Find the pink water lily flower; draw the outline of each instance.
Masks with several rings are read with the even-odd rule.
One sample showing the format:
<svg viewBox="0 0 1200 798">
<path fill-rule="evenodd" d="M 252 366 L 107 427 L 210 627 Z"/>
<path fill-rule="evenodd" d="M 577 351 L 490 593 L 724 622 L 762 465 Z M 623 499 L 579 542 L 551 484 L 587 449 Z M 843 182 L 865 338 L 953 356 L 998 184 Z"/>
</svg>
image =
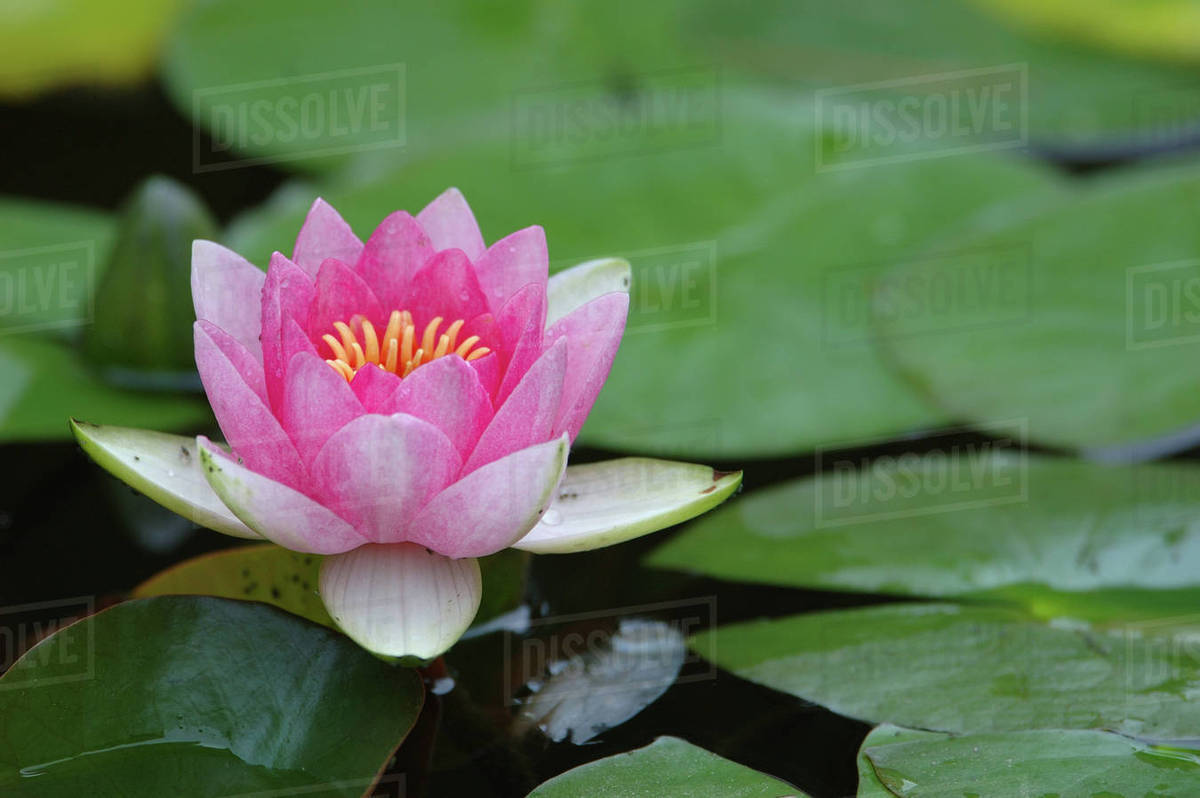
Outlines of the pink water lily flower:
<svg viewBox="0 0 1200 798">
<path fill-rule="evenodd" d="M 653 531 L 706 511 L 732 493 L 741 477 L 694 465 L 638 458 L 567 468 L 568 452 L 609 373 L 622 335 L 629 303 L 630 266 L 617 259 L 590 261 L 549 278 L 546 240 L 541 227 L 527 227 L 487 246 L 461 192 L 451 188 L 414 216 L 399 210 L 383 220 L 364 243 L 326 201 L 314 201 L 290 257 L 274 252 L 266 273 L 218 243 L 195 241 L 192 268 L 196 365 L 229 450 L 202 436 L 192 439 L 126 429 L 76 424 L 77 437 L 98 462 L 147 495 L 206 526 L 234 536 L 265 539 L 294 551 L 324 555 L 318 590 L 330 614 L 345 633 L 371 651 L 394 656 L 434 657 L 453 644 L 472 622 L 482 594 L 477 559 L 511 546 L 537 552 L 581 551 Z"/>
</svg>

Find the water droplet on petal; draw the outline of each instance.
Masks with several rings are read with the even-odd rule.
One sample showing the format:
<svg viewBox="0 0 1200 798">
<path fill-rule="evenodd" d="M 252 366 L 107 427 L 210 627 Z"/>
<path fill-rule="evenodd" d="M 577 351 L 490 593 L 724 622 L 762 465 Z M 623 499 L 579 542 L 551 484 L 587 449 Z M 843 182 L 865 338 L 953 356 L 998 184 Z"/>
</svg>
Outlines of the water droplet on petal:
<svg viewBox="0 0 1200 798">
<path fill-rule="evenodd" d="M 541 523 L 551 527 L 559 524 L 563 521 L 560 512 L 552 508 L 551 508 L 546 511 L 541 520 Z"/>
</svg>

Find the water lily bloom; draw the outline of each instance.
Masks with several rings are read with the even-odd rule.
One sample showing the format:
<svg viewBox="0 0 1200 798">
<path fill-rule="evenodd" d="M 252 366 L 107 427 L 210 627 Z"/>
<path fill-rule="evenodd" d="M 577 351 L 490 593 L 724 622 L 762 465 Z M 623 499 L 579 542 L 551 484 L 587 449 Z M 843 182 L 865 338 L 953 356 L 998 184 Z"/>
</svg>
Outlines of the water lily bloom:
<svg viewBox="0 0 1200 798">
<path fill-rule="evenodd" d="M 527 227 L 487 246 L 461 192 L 451 188 L 414 216 L 399 210 L 383 220 L 364 243 L 329 203 L 315 200 L 289 258 L 275 251 L 265 272 L 219 244 L 196 240 L 191 261 L 196 365 L 228 448 L 210 440 L 75 423 L 77 438 L 96 461 L 156 501 L 219 532 L 323 556 L 318 590 L 330 614 L 347 636 L 380 655 L 432 658 L 450 647 L 473 621 L 483 589 L 477 559 L 508 547 L 548 553 L 593 549 L 672 525 L 712 508 L 733 492 L 741 477 L 701 466 L 636 457 L 567 468 L 567 455 L 608 375 L 622 335 L 628 309 L 629 265 L 617 259 L 591 261 L 548 278 L 547 244 L 541 227 Z"/>
</svg>

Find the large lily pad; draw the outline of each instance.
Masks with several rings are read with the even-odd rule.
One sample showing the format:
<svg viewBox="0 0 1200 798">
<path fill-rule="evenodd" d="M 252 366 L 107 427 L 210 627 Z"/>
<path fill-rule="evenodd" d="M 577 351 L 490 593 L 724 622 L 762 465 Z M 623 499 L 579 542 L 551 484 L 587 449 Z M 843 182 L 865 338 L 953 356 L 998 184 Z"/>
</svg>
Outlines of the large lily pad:
<svg viewBox="0 0 1200 798">
<path fill-rule="evenodd" d="M 202 555 L 171 567 L 139 585 L 132 593 L 135 598 L 169 595 L 202 595 L 267 603 L 331 628 L 336 628 L 317 593 L 318 575 L 321 557 L 289 551 L 272 543 L 238 547 Z"/>
<path fill-rule="evenodd" d="M 860 747 L 857 758 L 857 767 L 859 780 L 856 794 L 857 798 L 892 798 L 896 796 L 881 781 L 866 753 L 868 747 L 888 745 L 928 739 L 944 739 L 950 735 L 919 730 L 907 729 L 889 724 L 881 724 L 871 730 Z"/>
<path fill-rule="evenodd" d="M 570 770 L 542 784 L 531 793 L 529 798 L 559 798 L 619 796 L 623 798 L 735 798 L 790 796 L 805 798 L 803 794 L 787 783 L 723 758 L 678 738 L 663 736 L 643 748 L 593 761 Z"/>
<path fill-rule="evenodd" d="M 943 418 L 882 370 L 869 342 L 869 285 L 883 267 L 981 212 L 1003 216 L 1058 194 L 1059 184 L 1038 168 L 1018 160 L 984 155 L 900 163 L 878 169 L 815 172 L 810 110 L 781 95 L 760 95 L 732 89 L 723 95 L 721 140 L 708 148 L 669 149 L 657 154 L 560 165 L 552 170 L 512 170 L 507 141 L 429 156 L 364 183 L 335 183 L 287 193 L 232 226 L 227 243 L 261 265 L 274 249 L 288 251 L 314 193 L 321 191 L 363 236 L 396 207 L 417 209 L 453 181 L 466 193 L 489 241 L 534 222 L 546 227 L 554 270 L 609 253 L 632 263 L 631 317 L 611 375 L 583 432 L 586 441 L 615 449 L 701 459 L 789 453 L 835 442 L 883 436 L 939 423 Z"/>
<path fill-rule="evenodd" d="M 1200 719 L 1200 707 L 1191 699 L 1200 675 L 1200 662 L 1193 645 L 1197 616 L 1161 624 L 1149 623 L 1106 631 L 1078 623 L 1042 622 L 1017 611 L 998 607 L 942 604 L 906 604 L 817 613 L 721 627 L 692 638 L 697 651 L 714 651 L 716 663 L 751 681 L 822 704 L 839 713 L 862 720 L 957 733 L 1066 728 L 1075 729 L 1105 728 L 1128 734 L 1163 739 L 1191 738 Z"/>
<path fill-rule="evenodd" d="M 800 95 L 818 89 L 1016 65 L 1027 77 L 1024 86 L 1003 101 L 1028 119 L 1028 139 L 1055 145 L 1087 145 L 1188 123 L 1198 95 L 1189 68 L 1155 63 L 1022 31 L 1019 25 L 958 0 L 928 0 L 917 6 L 901 2 L 764 2 L 745 9 L 721 2 L 579 3 L 567 7 L 543 0 L 506 4 L 503 13 L 466 2 L 395 4 L 374 1 L 350 16 L 316 0 L 266 0 L 249 6 L 230 0 L 197 4 L 179 28 L 166 60 L 168 87 L 181 108 L 214 133 L 218 149 L 242 158 L 280 161 L 306 167 L 327 167 L 363 151 L 399 152 L 440 147 L 452 150 L 469 141 L 517 129 L 524 103 L 554 94 L 568 101 L 584 100 L 553 122 L 566 129 L 583 115 L 641 114 L 641 89 L 689 71 L 768 80 Z M 694 145 L 696 132 L 677 127 L 670 139 Z M 372 114 L 362 99 L 380 97 L 387 114 Z M 602 153 L 627 148 L 627 141 L 599 144 Z M 984 90 L 997 84 L 985 75 L 971 84 Z M 304 122 L 302 100 L 316 95 Z M 921 83 L 899 90 L 921 97 Z M 1025 143 L 1023 128 L 1014 143 Z"/>
<path fill-rule="evenodd" d="M 366 795 L 390 755 L 413 725 L 422 703 L 421 683 L 413 671 L 387 666 L 338 634 L 263 605 L 209 598 L 171 596 L 127 602 L 73 624 L 35 646 L 0 679 L 0 713 L 5 719 L 5 733 L 0 738 L 0 784 L 5 794 L 53 798 L 84 793 L 100 797 L 245 795 L 295 791 L 333 798 Z"/>
<path fill-rule="evenodd" d="M 977 423 L 1024 417 L 1032 440 L 1116 456 L 1152 456 L 1196 439 L 1200 402 L 1193 371 L 1200 340 L 1200 233 L 1192 208 L 1200 186 L 1200 164 L 1190 160 L 1163 168 L 1112 174 L 1080 197 L 1019 219 L 980 226 L 973 234 L 955 238 L 953 246 L 971 256 L 921 259 L 899 264 L 878 282 L 873 310 L 886 357 L 934 402 L 956 415 Z M 1006 292 L 985 293 L 974 289 L 988 265 L 1016 247 L 1026 251 L 1025 280 L 1012 280 Z"/>
<path fill-rule="evenodd" d="M 1167 588 L 1200 590 L 1200 468 L 1188 462 L 1111 467 L 1069 459 L 1024 455 L 1019 448 L 996 449 L 997 444 L 960 444 L 883 459 L 866 468 L 850 468 L 850 461 L 824 462 L 820 475 L 768 488 L 719 508 L 655 550 L 646 561 L 652 566 L 697 572 L 721 578 L 796 587 L 940 597 L 1001 593 L 1041 606 L 1053 604 L 1053 591 L 1142 590 L 1148 603 Z M 1075 601 L 1086 611 L 1087 594 Z"/>
<path fill-rule="evenodd" d="M 903 730 L 875 729 L 864 743 L 862 756 L 869 760 L 873 775 L 886 790 L 864 793 L 861 783 L 859 795 L 903 796 L 907 798 L 959 798 L 963 796 L 1140 796 L 1162 798 L 1192 794 L 1200 782 L 1200 749 L 1151 744 L 1108 732 L 1085 730 L 1048 730 L 942 737 Z"/>
</svg>

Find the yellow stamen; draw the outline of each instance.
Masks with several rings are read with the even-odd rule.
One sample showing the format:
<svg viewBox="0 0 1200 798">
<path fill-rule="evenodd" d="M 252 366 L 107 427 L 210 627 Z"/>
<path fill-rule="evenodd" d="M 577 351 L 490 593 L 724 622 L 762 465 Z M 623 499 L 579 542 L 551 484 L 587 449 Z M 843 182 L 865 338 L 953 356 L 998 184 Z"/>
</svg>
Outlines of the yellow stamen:
<svg viewBox="0 0 1200 798">
<path fill-rule="evenodd" d="M 421 344 L 421 348 L 427 352 L 432 352 L 434 349 L 435 336 L 437 335 L 437 330 L 443 319 L 439 316 L 434 318 L 427 326 L 424 332 Z"/>
<path fill-rule="evenodd" d="M 367 362 L 378 363 L 380 351 L 378 339 L 374 327 L 369 320 L 364 319 L 361 324 L 364 336 L 365 344 L 365 354 Z"/>
<path fill-rule="evenodd" d="M 418 349 L 411 360 L 407 364 L 402 376 L 406 376 L 419 365 L 422 363 L 424 353 L 424 349 Z"/>
<path fill-rule="evenodd" d="M 354 373 L 344 360 L 339 359 L 337 360 L 330 359 L 325 361 L 331 366 L 348 381 L 352 380 Z"/>
<path fill-rule="evenodd" d="M 407 325 L 404 329 L 400 352 L 401 360 L 405 363 L 412 359 L 413 349 L 413 343 L 414 329 L 412 325 Z"/>
<path fill-rule="evenodd" d="M 333 356 L 325 361 L 349 382 L 361 366 L 372 364 L 403 378 L 422 365 L 444 356 L 454 355 L 470 362 L 489 354 L 490 348 L 477 346 L 481 337 L 472 335 L 460 343 L 458 337 L 465 324 L 463 319 L 455 320 L 439 335 L 443 317 L 435 317 L 418 333 L 411 312 L 404 310 L 395 310 L 390 313 L 381 338 L 374 324 L 357 313 L 348 322 L 338 321 L 333 324 L 336 334 L 324 334 L 321 338 Z M 361 330 L 361 337 L 356 332 L 356 328 Z"/>
<path fill-rule="evenodd" d="M 335 359 L 344 361 L 347 360 L 347 355 L 345 350 L 337 339 L 331 334 L 323 334 L 323 340 L 329 345 L 335 356 Z"/>
<path fill-rule="evenodd" d="M 353 345 L 356 341 L 355 335 L 352 329 L 344 322 L 339 321 L 334 323 L 334 326 L 340 335 L 344 350 L 348 353 L 352 350 Z"/>
<path fill-rule="evenodd" d="M 475 344 L 480 340 L 478 336 L 471 336 L 463 342 L 454 353 L 460 357 L 466 358 L 466 356 Z"/>
<path fill-rule="evenodd" d="M 449 340 L 449 349 L 453 350 L 456 345 L 458 334 L 465 322 L 461 318 L 452 323 L 447 329 L 445 333 Z"/>
<path fill-rule="evenodd" d="M 396 369 L 398 354 L 398 341 L 393 337 L 388 340 L 388 344 L 386 358 L 383 367 L 387 372 L 395 373 Z"/>
</svg>

